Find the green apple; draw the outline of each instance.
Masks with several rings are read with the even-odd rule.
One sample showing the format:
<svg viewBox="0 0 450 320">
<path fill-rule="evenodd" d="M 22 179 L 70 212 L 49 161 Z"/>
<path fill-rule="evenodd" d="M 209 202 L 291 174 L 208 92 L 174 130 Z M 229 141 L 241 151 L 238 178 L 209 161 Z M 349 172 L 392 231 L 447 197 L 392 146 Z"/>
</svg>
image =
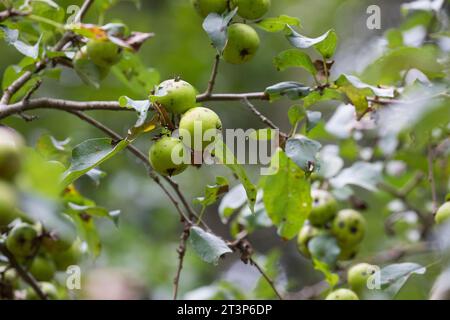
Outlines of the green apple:
<svg viewBox="0 0 450 320">
<path fill-rule="evenodd" d="M 340 249 L 341 249 L 340 253 L 338 257 L 338 260 L 343 261 L 351 260 L 355 258 L 357 255 L 359 251 L 359 245 L 351 246 L 344 246 L 341 244 L 339 244 Z"/>
<path fill-rule="evenodd" d="M 356 293 L 351 290 L 347 289 L 339 289 L 332 291 L 326 298 L 326 300 L 359 300 L 359 299 Z"/>
<path fill-rule="evenodd" d="M 260 40 L 258 35 L 256 31 L 250 26 L 245 24 L 240 23 L 236 23 L 231 25 L 228 29 L 228 39 L 227 43 L 223 52 L 223 56 L 224 60 L 232 64 L 241 64 L 249 61 L 253 58 L 256 53 L 258 49 L 260 44 Z"/>
<path fill-rule="evenodd" d="M 33 260 L 29 269 L 29 272 L 39 281 L 50 281 L 54 277 L 56 270 L 54 262 L 50 259 L 46 257 L 40 256 L 36 256 Z"/>
<path fill-rule="evenodd" d="M 68 250 L 73 244 L 77 238 L 76 228 L 71 220 L 66 215 L 62 215 L 63 219 L 67 220 L 67 224 L 64 224 L 64 230 L 58 230 L 54 229 L 50 231 L 44 233 L 41 240 L 41 244 L 44 249 L 49 253 L 56 253 Z"/>
<path fill-rule="evenodd" d="M 90 82 L 85 77 L 90 77 L 99 81 L 105 79 L 108 75 L 110 71 L 110 66 L 103 66 L 95 64 L 88 56 L 87 51 L 87 46 L 84 46 L 77 52 L 73 60 L 74 68 L 80 77 L 84 82 Z"/>
<path fill-rule="evenodd" d="M 53 260 L 57 270 L 60 271 L 66 271 L 69 266 L 78 264 L 82 257 L 83 253 L 82 249 L 81 244 L 79 241 L 75 241 L 71 247 L 68 250 L 59 252 L 52 255 Z"/>
<path fill-rule="evenodd" d="M 8 184 L 4 182 L 0 181 L 0 228 L 6 226 L 14 220 L 17 216 L 16 210 L 15 208 L 17 204 L 17 199 L 16 194 L 12 187 Z"/>
<path fill-rule="evenodd" d="M 437 210 L 435 217 L 435 221 L 437 224 L 441 224 L 446 221 L 449 220 L 450 216 L 450 201 L 446 202 Z"/>
<path fill-rule="evenodd" d="M 375 267 L 373 265 L 366 263 L 360 263 L 353 266 L 348 270 L 347 275 L 347 281 L 351 289 L 356 292 L 360 293 L 366 289 L 367 289 L 367 283 L 369 279 L 376 271 Z"/>
<path fill-rule="evenodd" d="M 20 259 L 28 257 L 34 254 L 38 247 L 38 233 L 35 227 L 29 224 L 25 223 L 20 223 L 15 226 L 12 229 L 9 233 L 6 240 L 6 247 L 15 257 Z"/>
<path fill-rule="evenodd" d="M 212 144 L 222 128 L 222 124 L 218 115 L 210 109 L 202 107 L 197 107 L 189 110 L 182 116 L 179 126 L 179 135 L 185 145 L 189 148 L 196 151 L 204 150 L 208 145 Z"/>
<path fill-rule="evenodd" d="M 151 147 L 149 151 L 149 156 L 150 162 L 155 171 L 159 173 L 164 176 L 172 176 L 177 175 L 183 172 L 187 167 L 186 161 L 184 161 L 187 154 L 187 151 L 180 139 L 172 137 L 164 136 L 154 143 Z"/>
<path fill-rule="evenodd" d="M 154 101 L 162 105 L 168 111 L 177 114 L 181 114 L 192 108 L 196 107 L 196 97 L 197 91 L 192 85 L 187 82 L 180 79 L 171 79 L 163 82 L 158 85 L 153 96 Z"/>
<path fill-rule="evenodd" d="M 306 222 L 301 229 L 298 235 L 297 240 L 297 247 L 298 249 L 305 257 L 310 258 L 311 256 L 308 246 L 309 241 L 320 234 L 320 230 L 311 225 L 310 223 Z"/>
<path fill-rule="evenodd" d="M 48 282 L 39 282 L 38 284 L 44 294 L 46 295 L 47 299 L 52 300 L 58 300 L 59 298 L 58 292 L 56 288 L 52 283 Z M 33 288 L 29 287 L 26 291 L 26 299 L 29 300 L 40 300 L 40 298 L 33 289 Z"/>
<path fill-rule="evenodd" d="M 103 67 L 110 67 L 114 65 L 120 61 L 122 53 L 122 49 L 116 44 L 108 40 L 98 40 L 90 39 L 86 45 L 86 51 L 89 59 L 97 65 Z"/>
<path fill-rule="evenodd" d="M 352 209 L 345 209 L 338 212 L 332 223 L 331 231 L 338 241 L 341 247 L 347 248 L 352 247 L 360 243 L 363 238 L 365 234 L 366 227 L 366 223 L 364 217 L 358 212 Z"/>
<path fill-rule="evenodd" d="M 245 19 L 254 20 L 258 19 L 264 16 L 268 11 L 271 5 L 271 0 L 231 0 L 231 7 L 233 8 L 238 7 L 238 15 Z"/>
<path fill-rule="evenodd" d="M 333 196 L 328 191 L 322 190 L 312 190 L 312 193 L 311 193 L 313 201 L 312 205 L 312 209 L 308 218 L 311 223 L 315 226 L 319 227 L 323 227 L 326 223 L 330 221 L 335 217 L 337 210 L 337 203 Z"/>
<path fill-rule="evenodd" d="M 9 128 L 0 125 L 0 179 L 8 180 L 12 180 L 20 170 L 21 157 L 21 150 L 24 146 L 24 142 L 21 136 L 15 131 Z"/>
<path fill-rule="evenodd" d="M 228 0 L 191 0 L 191 2 L 199 14 L 204 17 L 211 13 L 216 13 L 220 14 L 224 12 L 228 9 Z"/>
</svg>

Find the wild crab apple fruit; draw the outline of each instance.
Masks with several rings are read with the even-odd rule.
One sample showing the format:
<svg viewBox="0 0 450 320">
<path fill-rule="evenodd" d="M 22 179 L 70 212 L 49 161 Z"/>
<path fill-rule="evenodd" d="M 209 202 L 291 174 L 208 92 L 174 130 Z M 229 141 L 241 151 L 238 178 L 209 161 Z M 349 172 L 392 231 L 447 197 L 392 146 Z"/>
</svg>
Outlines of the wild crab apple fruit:
<svg viewBox="0 0 450 320">
<path fill-rule="evenodd" d="M 357 245 L 363 238 L 365 234 L 366 227 L 366 223 L 364 217 L 358 212 L 352 209 L 345 209 L 338 212 L 332 223 L 331 232 L 336 238 L 341 247 L 348 248 Z"/>
<path fill-rule="evenodd" d="M 368 279 L 377 271 L 373 265 L 366 263 L 360 263 L 353 266 L 348 270 L 347 275 L 347 281 L 351 289 L 355 292 L 360 293 L 366 289 L 367 289 L 367 285 Z"/>
<path fill-rule="evenodd" d="M 40 256 L 36 256 L 33 260 L 29 269 L 30 273 L 39 281 L 49 281 L 53 278 L 56 271 L 56 270 L 54 262 L 50 259 L 46 257 Z"/>
<path fill-rule="evenodd" d="M 55 300 L 59 299 L 59 295 L 57 290 L 55 286 L 52 283 L 48 282 L 39 282 L 38 284 L 41 289 L 42 292 L 46 295 L 47 299 L 51 300 Z M 26 297 L 24 297 L 28 300 L 39 300 L 41 299 L 31 287 L 28 287 L 26 291 Z"/>
<path fill-rule="evenodd" d="M 449 221 L 450 217 L 450 201 L 447 201 L 440 207 L 436 213 L 435 217 L 435 221 L 437 224 L 441 224 L 446 221 Z"/>
<path fill-rule="evenodd" d="M 268 11 L 271 5 L 271 0 L 231 0 L 231 6 L 233 9 L 238 6 L 238 15 L 245 19 L 254 20 L 258 19 L 265 15 Z"/>
<path fill-rule="evenodd" d="M 52 257 L 57 270 L 60 271 L 66 271 L 69 266 L 73 265 L 77 265 L 82 257 L 83 253 L 82 246 L 81 248 L 81 243 L 79 241 L 75 241 L 71 247 L 67 250 L 53 254 Z"/>
<path fill-rule="evenodd" d="M 228 7 L 228 0 L 191 0 L 191 2 L 199 14 L 204 17 L 211 13 L 216 13 L 220 14 L 226 11 Z"/>
<path fill-rule="evenodd" d="M 354 259 L 357 255 L 359 251 L 359 244 L 351 246 L 343 246 L 343 245 L 339 243 L 340 250 L 341 250 L 339 255 L 338 258 L 339 261 L 346 261 Z"/>
<path fill-rule="evenodd" d="M 149 151 L 149 156 L 152 167 L 160 174 L 166 176 L 172 176 L 177 175 L 184 171 L 187 167 L 186 163 L 183 160 L 185 156 L 187 151 L 180 139 L 168 136 L 164 136 L 157 141 L 153 144 Z"/>
<path fill-rule="evenodd" d="M 122 50 L 118 45 L 108 40 L 102 40 L 90 39 L 86 45 L 86 51 L 89 59 L 97 65 L 103 67 L 110 67 L 114 65 L 119 62 L 121 58 Z"/>
<path fill-rule="evenodd" d="M 75 55 L 74 60 L 73 58 L 73 63 L 75 70 L 79 73 L 81 78 L 83 79 L 84 74 L 80 74 L 80 70 L 84 73 L 88 73 L 93 77 L 98 77 L 98 80 L 102 80 L 107 77 L 110 71 L 110 66 L 102 66 L 94 63 L 89 57 L 87 51 L 87 46 L 83 46 Z M 90 74 L 91 73 L 96 73 L 94 74 Z"/>
<path fill-rule="evenodd" d="M 14 220 L 17 216 L 15 208 L 17 204 L 17 198 L 15 192 L 12 187 L 8 184 L 4 182 L 0 181 L 0 227 L 5 227 Z"/>
<path fill-rule="evenodd" d="M 180 121 L 179 128 L 180 137 L 185 145 L 189 148 L 193 150 L 199 151 L 203 150 L 214 141 L 218 133 L 222 128 L 222 124 L 218 115 L 210 109 L 202 107 L 197 107 L 189 110 L 183 115 Z"/>
<path fill-rule="evenodd" d="M 20 170 L 20 160 L 21 150 L 24 145 L 23 139 L 17 132 L 12 129 L 6 127 L 0 126 L 0 179 L 7 180 L 12 180 Z"/>
<path fill-rule="evenodd" d="M 319 227 L 323 227 L 324 225 L 335 217 L 337 210 L 337 203 L 333 196 L 328 191 L 315 189 L 311 193 L 313 201 L 313 206 L 308 218 L 311 223 L 315 226 Z"/>
<path fill-rule="evenodd" d="M 356 293 L 351 290 L 347 289 L 337 289 L 329 294 L 326 298 L 326 300 L 359 300 L 359 299 Z"/>
<path fill-rule="evenodd" d="M 196 89 L 192 85 L 187 82 L 180 79 L 171 79 L 163 82 L 158 85 L 155 91 L 154 96 L 154 101 L 160 104 L 170 112 L 177 114 L 181 114 L 192 108 L 196 106 Z"/>
<path fill-rule="evenodd" d="M 298 235 L 297 240 L 297 247 L 301 254 L 302 253 L 306 258 L 310 258 L 311 256 L 308 246 L 309 241 L 320 234 L 320 230 L 311 225 L 310 223 L 306 222 L 301 229 Z"/>
<path fill-rule="evenodd" d="M 223 52 L 223 57 L 226 62 L 233 64 L 242 64 L 249 61 L 253 58 L 256 53 L 258 49 L 260 44 L 260 40 L 258 35 L 256 31 L 250 26 L 245 24 L 240 23 L 236 23 L 231 25 L 228 29 L 228 39 L 227 43 Z"/>
<path fill-rule="evenodd" d="M 20 223 L 14 226 L 8 235 L 6 241 L 6 246 L 9 251 L 17 258 L 25 258 L 33 254 L 37 248 L 38 244 L 38 233 L 35 227 L 29 224 L 25 223 Z"/>
</svg>

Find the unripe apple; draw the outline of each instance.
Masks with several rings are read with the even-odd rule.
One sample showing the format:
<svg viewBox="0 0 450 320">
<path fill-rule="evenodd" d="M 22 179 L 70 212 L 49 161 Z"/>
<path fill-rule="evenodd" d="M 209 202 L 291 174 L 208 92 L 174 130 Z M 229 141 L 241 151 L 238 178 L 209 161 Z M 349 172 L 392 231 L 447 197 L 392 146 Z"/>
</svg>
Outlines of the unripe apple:
<svg viewBox="0 0 450 320">
<path fill-rule="evenodd" d="M 76 229 L 71 220 L 64 215 L 63 214 L 63 219 L 67 219 L 68 221 L 63 233 L 61 230 L 52 230 L 44 234 L 41 240 L 41 244 L 44 249 L 49 253 L 56 253 L 68 250 L 73 244 L 77 238 Z"/>
<path fill-rule="evenodd" d="M 164 176 L 172 176 L 177 175 L 184 171 L 187 167 L 187 166 L 184 160 L 186 156 L 187 151 L 181 140 L 173 137 L 164 136 L 154 143 L 151 147 L 149 152 L 149 156 L 150 162 L 155 171 L 159 173 Z"/>
<path fill-rule="evenodd" d="M 450 201 L 449 201 L 447 202 L 446 202 L 440 207 L 436 213 L 435 220 L 435 221 L 437 224 L 441 224 L 446 221 L 450 218 Z"/>
<path fill-rule="evenodd" d="M 254 20 L 258 19 L 265 15 L 268 11 L 271 5 L 271 0 L 231 0 L 231 8 L 239 7 L 238 11 L 238 15 L 245 19 Z"/>
<path fill-rule="evenodd" d="M 47 299 L 52 300 L 57 300 L 59 299 L 59 295 L 57 290 L 55 286 L 51 283 L 47 282 L 39 282 L 38 284 L 41 289 L 42 292 L 46 295 Z M 29 287 L 26 291 L 26 299 L 29 300 L 40 300 L 40 298 L 33 289 L 33 288 Z"/>
<path fill-rule="evenodd" d="M 74 67 L 77 72 L 83 71 L 85 73 L 91 72 L 92 73 L 96 72 L 96 75 L 92 76 L 98 76 L 98 80 L 102 80 L 107 77 L 110 71 L 110 66 L 102 66 L 94 63 L 89 57 L 87 53 L 87 46 L 83 46 L 75 55 L 73 62 Z M 83 79 L 84 74 L 80 74 L 80 77 Z"/>
<path fill-rule="evenodd" d="M 8 180 L 12 180 L 20 170 L 20 160 L 21 150 L 24 145 L 22 137 L 15 131 L 11 129 L 6 127 L 0 126 L 0 179 Z"/>
<path fill-rule="evenodd" d="M 68 250 L 59 252 L 52 255 L 53 260 L 57 270 L 60 271 L 66 271 L 69 266 L 73 265 L 77 265 L 82 257 L 83 253 L 81 246 L 81 244 L 79 241 L 75 241 L 71 247 Z"/>
<path fill-rule="evenodd" d="M 191 0 L 192 3 L 196 10 L 201 16 L 206 17 L 208 14 L 212 13 L 216 13 L 220 14 L 226 11 L 228 7 L 228 0 Z"/>
<path fill-rule="evenodd" d="M 341 250 L 339 256 L 338 255 L 338 260 L 343 261 L 351 260 L 355 258 L 357 255 L 359 251 L 359 245 L 351 246 L 344 246 L 341 244 L 339 244 L 340 250 Z"/>
<path fill-rule="evenodd" d="M 154 95 L 154 101 L 160 104 L 170 112 L 177 114 L 183 113 L 192 108 L 196 106 L 196 89 L 192 85 L 187 82 L 180 79 L 170 79 L 172 80 L 167 80 L 159 84 L 156 89 Z"/>
<path fill-rule="evenodd" d="M 20 223 L 15 226 L 12 229 L 9 233 L 6 240 L 6 246 L 9 251 L 18 259 L 25 258 L 34 254 L 38 246 L 38 233 L 35 227 L 29 224 L 25 223 Z"/>
<path fill-rule="evenodd" d="M 331 231 L 338 241 L 341 247 L 347 248 L 352 247 L 358 244 L 363 238 L 365 234 L 366 227 L 366 223 L 364 217 L 358 212 L 352 209 L 345 209 L 338 212 L 332 223 Z"/>
<path fill-rule="evenodd" d="M 187 111 L 180 120 L 179 129 L 180 138 L 187 147 L 193 150 L 200 151 L 204 150 L 208 145 L 212 144 L 222 128 L 222 124 L 218 115 L 210 109 L 202 107 L 197 107 Z"/>
<path fill-rule="evenodd" d="M 14 220 L 17 216 L 15 208 L 17 204 L 17 200 L 16 195 L 12 187 L 8 184 L 4 182 L 0 181 L 0 227 L 5 227 Z"/>
<path fill-rule="evenodd" d="M 351 290 L 347 289 L 337 289 L 330 293 L 326 298 L 326 300 L 359 300 L 359 299 L 356 293 Z"/>
<path fill-rule="evenodd" d="M 258 49 L 260 44 L 260 40 L 258 35 L 256 31 L 250 26 L 245 24 L 240 23 L 236 23 L 231 25 L 228 29 L 228 39 L 227 43 L 223 52 L 223 56 L 224 60 L 232 64 L 241 64 L 249 61 L 253 58 L 256 53 Z"/>
<path fill-rule="evenodd" d="M 106 40 L 96 40 L 92 39 L 88 41 L 86 47 L 88 58 L 97 65 L 103 67 L 110 67 L 114 65 L 120 61 L 121 57 L 122 49 L 116 44 L 110 41 Z"/>
<path fill-rule="evenodd" d="M 53 278 L 56 271 L 55 265 L 53 261 L 48 258 L 40 256 L 36 256 L 33 260 L 29 269 L 30 273 L 39 281 L 49 281 Z"/>
<path fill-rule="evenodd" d="M 312 209 L 308 218 L 309 221 L 315 226 L 319 227 L 323 227 L 324 225 L 335 217 L 337 210 L 337 203 L 333 196 L 328 191 L 322 190 L 312 190 L 312 193 L 311 193 L 313 201 L 312 205 Z"/>
<path fill-rule="evenodd" d="M 306 258 L 310 258 L 311 256 L 308 246 L 309 241 L 320 234 L 320 230 L 311 225 L 310 223 L 306 222 L 301 229 L 298 235 L 297 240 L 297 247 L 301 254 L 302 253 Z"/>
<path fill-rule="evenodd" d="M 360 293 L 366 289 L 367 289 L 367 283 L 370 277 L 375 274 L 376 270 L 375 266 L 367 263 L 360 263 L 355 265 L 348 270 L 347 275 L 347 281 L 351 289 L 356 292 Z"/>
</svg>

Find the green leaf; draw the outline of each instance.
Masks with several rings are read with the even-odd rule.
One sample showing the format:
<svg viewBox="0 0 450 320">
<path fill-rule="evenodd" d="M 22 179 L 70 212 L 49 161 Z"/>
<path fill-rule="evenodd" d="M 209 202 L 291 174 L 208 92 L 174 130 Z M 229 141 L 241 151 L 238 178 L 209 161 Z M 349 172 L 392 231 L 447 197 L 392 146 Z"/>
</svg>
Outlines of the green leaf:
<svg viewBox="0 0 450 320">
<path fill-rule="evenodd" d="M 352 166 L 341 171 L 339 175 L 329 180 L 334 188 L 339 189 L 345 186 L 350 185 L 355 185 L 368 190 L 373 191 L 377 191 L 377 186 L 380 181 L 381 183 L 382 174 L 381 176 L 382 166 L 378 163 L 355 162 Z"/>
<path fill-rule="evenodd" d="M 309 55 L 303 52 L 296 49 L 291 49 L 284 51 L 277 55 L 274 59 L 274 64 L 278 71 L 282 71 L 292 67 L 299 67 L 304 69 L 313 75 L 317 75 L 317 71 Z"/>
<path fill-rule="evenodd" d="M 72 151 L 72 162 L 70 168 L 64 173 L 62 185 L 67 186 L 90 170 L 98 166 L 124 149 L 129 143 L 126 139 L 114 144 L 110 138 L 101 138 L 99 139 L 92 139 L 84 142 L 75 147 Z"/>
<path fill-rule="evenodd" d="M 267 176 L 263 187 L 263 200 L 269 217 L 278 229 L 278 234 L 285 239 L 290 239 L 296 236 L 310 213 L 312 204 L 311 191 L 310 185 L 303 171 L 280 150 L 272 157 L 272 169 L 274 174 Z"/>
<path fill-rule="evenodd" d="M 62 140 L 64 141 L 59 141 L 52 136 L 48 134 L 43 134 L 38 140 L 36 144 L 36 151 L 44 157 L 45 159 L 58 161 L 65 165 L 68 164 L 70 156 L 71 151 L 69 148 L 70 139 Z"/>
<path fill-rule="evenodd" d="M 134 126 L 138 127 L 142 126 L 145 122 L 149 108 L 150 108 L 151 104 L 149 100 L 133 100 L 128 97 L 124 96 L 123 96 L 119 98 L 119 105 L 122 107 L 127 108 L 131 108 L 137 111 L 138 114 L 138 118 Z"/>
<path fill-rule="evenodd" d="M 282 82 L 271 86 L 265 89 L 265 93 L 270 97 L 270 100 L 274 100 L 279 98 L 283 96 L 287 96 L 290 100 L 297 100 L 302 98 L 308 95 L 312 90 L 311 88 L 297 82 L 289 81 L 287 82 Z"/>
<path fill-rule="evenodd" d="M 328 30 L 327 32 L 320 36 L 316 38 L 310 38 L 302 35 L 296 32 L 293 28 L 288 25 L 286 29 L 285 29 L 287 37 L 290 43 L 295 47 L 301 49 L 305 49 L 313 47 L 325 58 L 327 59 L 331 58 L 334 54 L 336 48 L 337 42 L 337 35 L 333 29 Z"/>
<path fill-rule="evenodd" d="M 337 259 L 341 252 L 341 250 L 337 242 L 336 238 L 330 235 L 326 234 L 324 235 L 320 235 L 311 239 L 308 243 L 308 248 L 314 258 L 328 265 L 329 266 L 334 267 L 336 263 Z"/>
<path fill-rule="evenodd" d="M 313 91 L 309 94 L 303 99 L 303 104 L 304 108 L 308 108 L 313 105 L 319 102 L 324 101 L 332 100 L 343 101 L 344 97 L 344 95 L 339 91 L 335 89 L 325 88 L 324 90 L 320 91 Z"/>
<path fill-rule="evenodd" d="M 105 208 L 94 205 L 80 205 L 73 203 L 69 202 L 68 204 L 68 208 L 73 211 L 80 213 L 84 213 L 89 215 L 92 216 L 111 219 L 110 220 L 117 226 L 118 225 L 118 221 L 120 214 L 120 210 L 116 210 L 110 211 Z"/>
<path fill-rule="evenodd" d="M 253 211 L 256 202 L 257 190 L 256 186 L 251 182 L 245 170 L 237 161 L 232 151 L 228 147 L 221 139 L 216 139 L 216 147 L 214 156 L 218 160 L 234 173 L 238 178 L 242 184 L 245 189 L 250 209 Z"/>
<path fill-rule="evenodd" d="M 381 88 L 373 86 L 372 86 L 361 81 L 358 77 L 350 75 L 342 74 L 336 82 L 337 84 L 342 86 L 350 84 L 357 89 L 361 89 L 362 90 L 366 89 L 370 89 L 374 95 L 381 97 L 388 97 L 393 98 L 394 96 L 394 88 Z"/>
<path fill-rule="evenodd" d="M 214 204 L 217 200 L 220 195 L 228 192 L 229 188 L 229 184 L 228 180 L 224 177 L 220 176 L 218 176 L 214 185 L 207 185 L 205 188 L 205 195 L 202 197 L 198 197 L 194 199 L 194 203 L 199 204 L 200 204 L 204 207 Z"/>
<path fill-rule="evenodd" d="M 82 81 L 86 84 L 98 89 L 100 86 L 101 79 L 102 81 L 105 76 L 104 73 L 104 69 L 103 69 L 95 64 L 88 58 L 82 58 L 76 60 L 74 64 L 74 68 L 76 72 Z"/>
<path fill-rule="evenodd" d="M 325 281 L 328 283 L 331 290 L 339 283 L 339 275 L 335 273 L 331 272 L 329 265 L 317 259 L 313 258 L 313 260 L 314 268 L 319 271 L 323 273 L 325 277 Z"/>
<path fill-rule="evenodd" d="M 5 26 L 0 25 L 0 30 L 3 33 L 0 33 L 8 44 L 14 46 L 18 51 L 24 55 L 29 57 L 35 60 L 39 57 L 39 48 L 42 37 L 42 35 L 36 43 L 37 44 L 31 45 L 27 44 L 19 39 L 19 31 L 14 29 L 10 29 Z"/>
<path fill-rule="evenodd" d="M 286 25 L 290 25 L 300 27 L 300 21 L 298 18 L 292 17 L 285 15 L 281 15 L 277 17 L 273 17 L 265 18 L 260 21 L 256 23 L 256 26 L 268 32 L 278 32 L 283 31 L 286 27 Z"/>
<path fill-rule="evenodd" d="M 190 235 L 189 240 L 194 250 L 201 258 L 203 260 L 208 263 L 212 263 L 217 266 L 219 259 L 225 254 L 233 252 L 228 246 L 222 239 L 211 233 L 207 232 L 202 229 L 195 226 L 190 229 Z"/>
<path fill-rule="evenodd" d="M 232 214 L 238 209 L 243 206 L 247 200 L 247 196 L 246 191 L 243 185 L 239 184 L 231 189 L 223 198 L 219 206 L 219 215 L 223 223 L 227 223 Z"/>
<path fill-rule="evenodd" d="M 317 154 L 321 148 L 321 144 L 319 142 L 312 140 L 300 135 L 294 137 L 287 140 L 286 145 L 285 151 L 287 156 L 305 172 L 310 173 L 319 170 L 319 162 L 317 158 Z"/>
<path fill-rule="evenodd" d="M 423 275 L 426 271 L 426 267 L 421 266 L 419 263 L 406 263 L 392 264 L 382 268 L 380 272 L 381 288 L 383 291 L 393 297 L 395 297 L 400 290 L 405 284 L 412 275 L 415 274 Z"/>
<path fill-rule="evenodd" d="M 227 40 L 227 33 L 228 25 L 237 12 L 238 8 L 236 8 L 230 12 L 223 15 L 220 15 L 216 13 L 210 13 L 205 19 L 202 26 L 208 35 L 213 45 L 217 50 L 220 54 L 224 50 Z"/>
<path fill-rule="evenodd" d="M 90 253 L 91 253 L 93 257 L 98 257 L 101 252 L 102 246 L 99 234 L 93 218 L 93 217 L 87 214 L 80 214 L 76 213 L 71 215 L 77 227 L 78 233 L 81 239 L 87 243 L 88 249 Z"/>
<path fill-rule="evenodd" d="M 303 106 L 299 105 L 294 105 L 290 107 L 288 111 L 288 115 L 289 121 L 292 126 L 294 126 L 304 118 L 306 114 L 306 111 L 305 111 Z"/>
<path fill-rule="evenodd" d="M 396 48 L 402 47 L 404 45 L 403 40 L 403 35 L 401 31 L 397 29 L 388 29 L 385 34 L 385 38 L 387 39 L 389 48 L 393 49 Z"/>
<path fill-rule="evenodd" d="M 318 111 L 311 111 L 307 110 L 306 113 L 306 120 L 307 118 L 306 127 L 306 132 L 308 132 L 315 128 L 322 118 L 322 113 Z"/>
</svg>

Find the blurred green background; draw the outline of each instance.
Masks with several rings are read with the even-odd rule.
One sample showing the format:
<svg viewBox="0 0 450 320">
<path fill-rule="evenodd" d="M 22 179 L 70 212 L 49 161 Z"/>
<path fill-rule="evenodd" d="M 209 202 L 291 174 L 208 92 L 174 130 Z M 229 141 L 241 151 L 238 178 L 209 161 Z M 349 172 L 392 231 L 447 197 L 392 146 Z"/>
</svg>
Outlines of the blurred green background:
<svg viewBox="0 0 450 320">
<path fill-rule="evenodd" d="M 89 297 L 151 298 L 155 299 L 170 298 L 177 261 L 176 249 L 181 229 L 177 213 L 166 197 L 152 181 L 146 177 L 144 169 L 129 153 L 121 153 L 100 168 L 108 173 L 97 188 L 87 177 L 78 181 L 77 186 L 82 193 L 104 206 L 123 211 L 118 229 L 112 223 L 102 222 L 100 226 L 103 249 L 101 256 L 95 261 L 87 261 L 83 270 L 91 281 Z M 202 21 L 187 0 L 145 0 L 138 9 L 133 1 L 119 1 L 103 18 L 104 23 L 122 21 L 132 30 L 156 33 L 155 37 L 146 42 L 138 54 L 146 66 L 154 68 L 159 72 L 161 80 L 178 76 L 191 83 L 200 91 L 205 90 L 215 53 L 201 25 Z M 274 0 L 269 16 L 285 14 L 301 18 L 302 34 L 314 37 L 334 27 L 340 40 L 333 73 L 357 72 L 376 57 L 379 44 L 378 38 L 386 30 L 401 23 L 400 1 L 375 1 L 382 10 L 382 30 L 368 30 L 366 26 L 367 8 L 374 1 L 356 0 Z M 216 88 L 216 92 L 242 92 L 261 91 L 270 85 L 286 79 L 312 84 L 311 78 L 303 70 L 277 72 L 272 63 L 273 57 L 290 46 L 282 34 L 270 34 L 258 31 L 262 41 L 260 50 L 252 62 L 241 66 L 221 63 Z M 241 264 L 238 255 L 230 255 L 217 267 L 204 263 L 188 249 L 180 287 L 182 296 L 196 288 L 210 285 L 219 279 L 226 279 L 243 286 L 245 292 L 250 292 L 258 275 L 254 268 Z M 49 133 L 59 140 L 71 137 L 71 144 L 75 145 L 89 138 L 104 137 L 102 133 L 64 112 L 39 110 L 31 113 L 39 116 L 38 120 L 27 124 L 21 118 L 10 118 L 5 122 L 26 136 L 29 145 L 33 145 L 42 133 Z M 302 258 L 295 248 L 295 241 L 283 242 L 277 237 L 274 229 L 255 232 L 250 238 L 258 253 L 265 254 L 275 248 L 281 251 L 281 265 L 285 272 L 289 289 L 294 291 L 320 280 L 321 275 L 312 268 L 311 262 Z M 46 80 L 36 95 L 77 100 L 116 100 L 123 94 L 135 99 L 145 99 L 145 96 L 138 96 L 122 85 L 110 74 L 98 90 L 84 85 L 72 70 L 65 69 L 59 82 Z M 361 191 L 360 196 L 368 202 L 369 210 L 365 212 L 371 228 L 362 248 L 361 257 L 389 247 L 389 240 L 383 238 L 383 226 L 380 196 Z M 220 115 L 225 128 L 259 128 L 264 127 L 245 106 L 238 102 L 223 103 L 205 103 Z M 176 178 L 189 199 L 202 195 L 205 183 L 213 183 L 216 175 L 225 175 L 234 180 L 224 169 L 214 166 L 199 169 L 191 168 Z M 123 134 L 133 125 L 136 115 L 125 113 L 93 112 L 93 116 Z M 255 105 L 284 130 L 290 129 L 287 117 L 288 103 L 282 101 L 272 104 L 259 102 Z M 432 282 L 425 279 L 414 279 L 401 292 L 407 298 L 425 298 Z M 19 62 L 20 58 L 15 49 L 0 42 L 0 71 L 2 75 L 7 66 Z M 228 227 L 220 223 L 215 205 L 206 211 L 206 220 L 219 234 L 228 238 Z M 151 143 L 150 135 L 144 135 L 136 144 L 146 153 Z M 83 21 L 98 24 L 98 15 L 93 9 Z M 327 119 L 333 108 L 332 103 L 321 107 Z M 184 297 L 201 297 L 207 295 L 207 288 Z M 82 1 L 55 1 L 64 8 Z M 257 167 L 248 167 L 255 183 L 258 175 Z"/>
</svg>

